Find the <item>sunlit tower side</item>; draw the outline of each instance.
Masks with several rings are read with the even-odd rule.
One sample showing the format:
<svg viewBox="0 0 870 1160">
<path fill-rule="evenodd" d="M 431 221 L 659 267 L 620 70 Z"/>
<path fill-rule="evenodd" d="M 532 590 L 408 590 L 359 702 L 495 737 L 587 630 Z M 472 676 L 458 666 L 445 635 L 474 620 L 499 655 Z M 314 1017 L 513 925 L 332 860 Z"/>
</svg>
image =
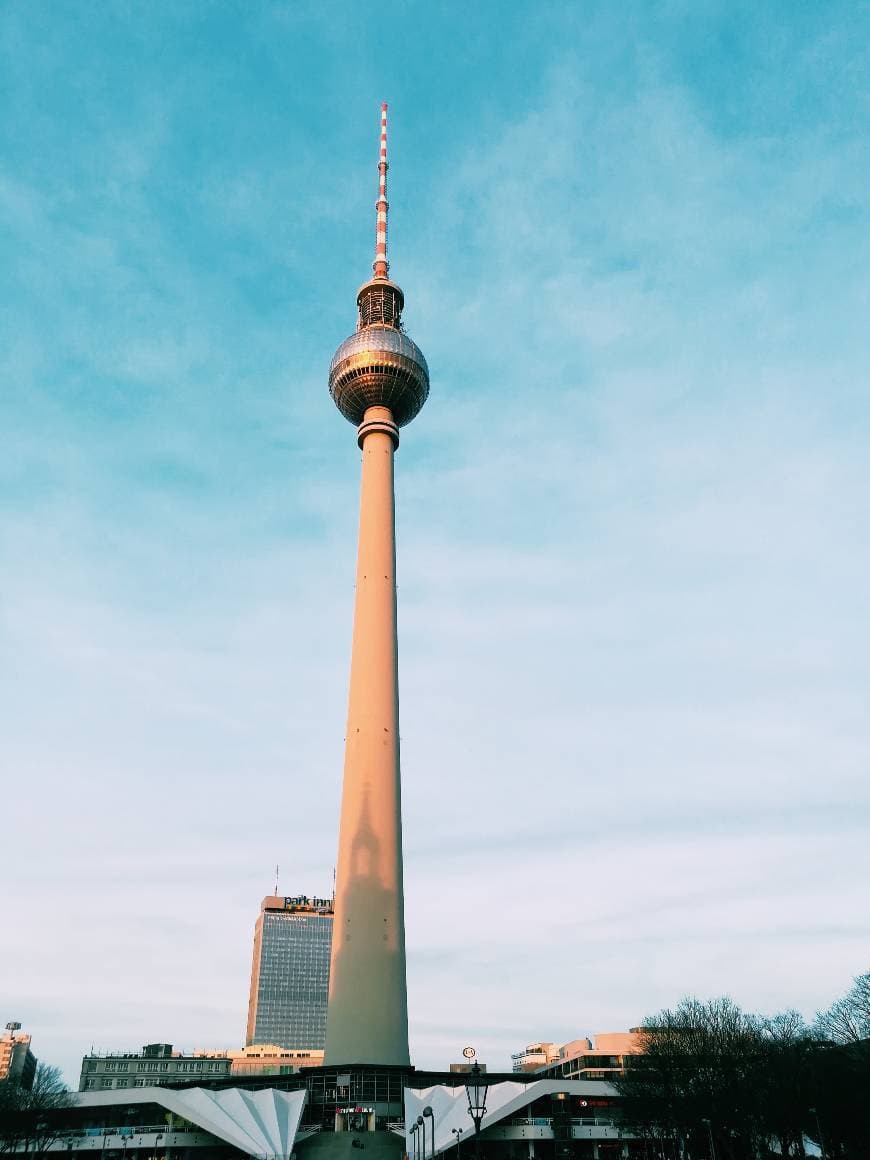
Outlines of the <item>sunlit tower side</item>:
<svg viewBox="0 0 870 1160">
<path fill-rule="evenodd" d="M 394 502 L 394 454 L 399 444 L 399 429 L 415 417 L 429 396 L 429 374 L 424 356 L 402 329 L 403 291 L 390 279 L 387 255 L 387 104 L 383 104 L 381 116 L 376 242 L 373 276 L 357 293 L 358 319 L 356 332 L 338 347 L 329 370 L 329 391 L 340 412 L 357 427 L 357 440 L 362 453 L 360 520 L 348 713 L 338 853 L 325 1063 L 409 1064 L 402 857 Z"/>
</svg>

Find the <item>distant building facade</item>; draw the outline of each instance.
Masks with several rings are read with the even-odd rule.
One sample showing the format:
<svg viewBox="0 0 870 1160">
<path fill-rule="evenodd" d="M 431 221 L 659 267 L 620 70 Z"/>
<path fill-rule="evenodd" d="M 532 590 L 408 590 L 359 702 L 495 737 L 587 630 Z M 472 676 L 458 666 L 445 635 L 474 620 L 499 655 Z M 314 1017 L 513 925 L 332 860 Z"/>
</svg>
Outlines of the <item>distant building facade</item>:
<svg viewBox="0 0 870 1160">
<path fill-rule="evenodd" d="M 511 1054 L 512 1068 L 513 1072 L 525 1072 L 536 1071 L 540 1068 L 558 1059 L 561 1045 L 545 1041 L 527 1045 L 524 1051 Z"/>
<path fill-rule="evenodd" d="M 263 900 L 255 928 L 246 1041 L 247 1046 L 272 1045 L 294 1052 L 322 1051 L 325 1044 L 329 971 L 333 924 L 333 900 L 302 896 L 269 896 Z"/>
<path fill-rule="evenodd" d="M 227 1052 L 196 1051 L 190 1055 L 174 1050 L 171 1044 L 156 1043 L 147 1045 L 138 1053 L 93 1053 L 83 1058 L 79 1086 L 79 1091 L 94 1091 L 121 1088 L 147 1087 L 228 1078 L 231 1073 L 232 1061 Z"/>
<path fill-rule="evenodd" d="M 275 1045 L 259 1045 L 226 1051 L 200 1050 L 189 1053 L 174 1050 L 171 1044 L 149 1044 L 138 1053 L 93 1053 L 83 1058 L 79 1086 L 79 1091 L 101 1091 L 114 1089 L 174 1086 L 188 1084 L 209 1084 L 238 1077 L 277 1076 L 293 1075 L 302 1067 L 320 1066 L 323 1060 L 323 1049 L 288 1050 Z"/>
<path fill-rule="evenodd" d="M 292 1074 L 302 1067 L 314 1067 L 322 1065 L 324 1056 L 324 1049 L 286 1049 L 276 1045 L 265 1045 L 258 1044 L 248 1046 L 238 1051 L 229 1051 L 227 1054 L 231 1061 L 231 1076 L 283 1075 Z"/>
<path fill-rule="evenodd" d="M 6 1023 L 5 1031 L 0 1040 L 0 1082 L 8 1082 L 16 1083 L 28 1090 L 32 1088 L 36 1071 L 37 1061 L 31 1050 L 31 1035 L 21 1032 L 21 1024 L 17 1022 Z"/>
<path fill-rule="evenodd" d="M 542 1043 L 529 1045 L 525 1051 L 512 1056 L 514 1071 L 533 1071 L 538 1078 L 559 1078 L 596 1081 L 610 1081 L 624 1074 L 627 1057 L 642 1053 L 641 1028 L 634 1028 L 627 1032 L 600 1033 L 591 1038 L 576 1039 L 562 1045 Z M 530 1063 L 548 1053 L 549 1058 L 536 1067 L 521 1066 L 526 1060 Z"/>
</svg>

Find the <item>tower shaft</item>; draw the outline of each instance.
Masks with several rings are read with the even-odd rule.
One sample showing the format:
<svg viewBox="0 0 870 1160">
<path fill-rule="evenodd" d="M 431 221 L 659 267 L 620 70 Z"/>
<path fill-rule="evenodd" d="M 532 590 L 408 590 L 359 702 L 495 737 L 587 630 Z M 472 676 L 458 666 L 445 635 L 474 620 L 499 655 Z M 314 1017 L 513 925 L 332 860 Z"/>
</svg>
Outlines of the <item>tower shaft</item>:
<svg viewBox="0 0 870 1160">
<path fill-rule="evenodd" d="M 387 406 L 370 406 L 365 412 L 358 438 L 362 453 L 360 521 L 349 700 L 339 841 L 325 1060 L 326 1064 L 373 1063 L 401 1065 L 409 1064 L 401 824 L 393 459 L 399 431 Z"/>
</svg>

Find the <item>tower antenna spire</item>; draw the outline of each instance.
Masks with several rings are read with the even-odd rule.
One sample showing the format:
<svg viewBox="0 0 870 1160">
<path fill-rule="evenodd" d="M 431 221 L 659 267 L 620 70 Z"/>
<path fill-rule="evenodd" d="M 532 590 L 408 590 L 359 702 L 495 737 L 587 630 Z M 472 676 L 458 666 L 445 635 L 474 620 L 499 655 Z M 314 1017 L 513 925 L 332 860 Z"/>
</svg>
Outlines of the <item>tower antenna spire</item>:
<svg viewBox="0 0 870 1160">
<path fill-rule="evenodd" d="M 387 199 L 387 172 L 388 168 L 387 155 L 387 103 L 382 103 L 381 108 L 380 143 L 378 168 L 379 176 L 379 189 L 376 207 L 377 216 L 375 261 L 373 265 L 374 279 L 388 279 L 389 265 L 387 258 L 387 218 L 389 205 Z"/>
</svg>

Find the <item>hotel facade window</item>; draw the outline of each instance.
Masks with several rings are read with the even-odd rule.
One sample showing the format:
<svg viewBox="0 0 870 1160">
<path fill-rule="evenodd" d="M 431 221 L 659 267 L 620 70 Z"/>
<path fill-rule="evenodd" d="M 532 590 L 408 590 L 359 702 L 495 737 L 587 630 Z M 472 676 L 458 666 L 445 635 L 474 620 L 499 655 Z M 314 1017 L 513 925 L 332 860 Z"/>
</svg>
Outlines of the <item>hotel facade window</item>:
<svg viewBox="0 0 870 1160">
<path fill-rule="evenodd" d="M 333 917 L 331 900 L 300 896 L 292 898 L 271 897 L 264 899 L 255 929 L 248 1025 L 246 1042 L 292 1049 L 321 1049 L 325 1046 L 327 1004 Z"/>
</svg>

